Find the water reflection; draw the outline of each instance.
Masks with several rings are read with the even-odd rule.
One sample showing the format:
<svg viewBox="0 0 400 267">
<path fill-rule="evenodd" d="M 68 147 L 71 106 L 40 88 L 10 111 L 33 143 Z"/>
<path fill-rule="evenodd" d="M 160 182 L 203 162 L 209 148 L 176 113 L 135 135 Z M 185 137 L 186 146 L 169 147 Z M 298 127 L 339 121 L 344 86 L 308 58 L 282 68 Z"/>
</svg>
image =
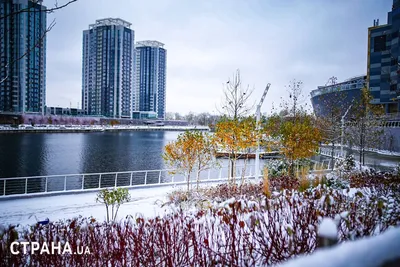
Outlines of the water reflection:
<svg viewBox="0 0 400 267">
<path fill-rule="evenodd" d="M 179 132 L 166 132 L 134 131 L 132 132 L 121 132 L 48 134 L 43 133 L 33 134 L 6 134 L 0 135 L 0 178 L 9 177 L 32 176 L 78 173 L 124 171 L 138 170 L 161 169 L 165 167 L 161 156 L 163 152 L 164 145 L 178 137 Z"/>
<path fill-rule="evenodd" d="M 166 169 L 162 157 L 164 146 L 171 141 L 175 140 L 180 132 L 148 131 L 120 132 L 37 134 L 6 134 L 0 135 L 0 179 L 6 177 L 36 176 L 64 174 L 119 172 Z M 104 174 L 100 177 L 99 175 L 88 176 L 76 175 L 53 177 L 48 179 L 47 187 L 48 191 L 70 190 L 83 188 L 93 188 L 113 186 L 115 182 L 115 174 L 111 175 Z M 118 174 L 117 185 L 143 184 L 146 178 L 146 183 L 155 183 L 169 181 L 173 178 L 165 172 L 148 172 L 147 177 L 144 172 Z M 26 186 L 28 192 L 44 192 L 46 180 L 40 177 L 40 179 L 30 180 L 26 185 L 24 180 L 7 181 L 7 190 L 14 190 L 23 192 Z M 399 162 L 399 158 L 367 153 L 365 159 L 367 164 L 372 167 L 382 168 L 387 167 L 393 168 Z M 211 170 L 210 175 L 211 179 L 220 177 L 220 170 Z M 249 160 L 247 170 L 254 174 L 254 160 Z M 183 181 L 183 175 L 175 175 L 174 181 Z M 221 159 L 220 166 L 227 166 L 229 162 L 225 159 Z M 208 171 L 201 173 L 201 179 L 208 179 Z M 221 169 L 222 176 L 227 177 L 228 169 Z M 0 180 L 0 188 L 4 188 L 4 182 Z M 261 168 L 266 161 L 260 160 Z M 243 160 L 239 160 L 237 164 L 243 164 Z M 356 160 L 358 160 L 356 151 L 354 153 Z M 321 157 L 320 161 L 327 159 Z"/>
</svg>

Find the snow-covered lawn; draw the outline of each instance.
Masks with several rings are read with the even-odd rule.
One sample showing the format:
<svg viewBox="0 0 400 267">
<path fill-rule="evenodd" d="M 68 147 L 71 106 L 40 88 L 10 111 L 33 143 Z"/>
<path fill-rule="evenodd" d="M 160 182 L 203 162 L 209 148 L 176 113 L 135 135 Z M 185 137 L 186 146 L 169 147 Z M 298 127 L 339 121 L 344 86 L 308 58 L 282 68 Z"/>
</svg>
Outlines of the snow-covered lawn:
<svg viewBox="0 0 400 267">
<path fill-rule="evenodd" d="M 36 223 L 35 215 L 39 221 L 48 218 L 52 221 L 57 221 L 61 219 L 66 219 L 76 217 L 80 215 L 87 217 L 92 216 L 101 221 L 105 220 L 106 213 L 104 204 L 96 203 L 96 193 L 90 192 L 88 193 L 70 194 L 54 196 L 25 198 L 21 199 L 4 200 L 0 200 L 0 222 L 5 225 L 12 224 L 28 225 Z M 143 189 L 133 189 L 129 190 L 131 197 L 131 202 L 121 205 L 118 214 L 118 218 L 124 218 L 128 215 L 135 215 L 139 213 L 146 217 L 154 217 L 163 214 L 164 209 L 154 203 L 158 200 L 165 201 L 167 193 L 171 192 L 175 189 L 170 186 L 166 187 L 158 187 Z"/>
<path fill-rule="evenodd" d="M 30 225 L 47 218 L 51 221 L 55 221 L 72 218 L 80 216 L 87 217 L 93 217 L 100 221 L 105 220 L 106 216 L 105 206 L 100 203 L 96 203 L 96 192 L 87 192 L 83 193 L 58 195 L 54 196 L 45 196 L 5 200 L 0 200 L 0 224 L 6 225 L 11 224 Z M 161 204 L 167 202 L 167 195 L 173 191 L 186 189 L 186 185 L 178 185 L 176 186 L 163 186 L 147 188 L 134 189 L 130 189 L 131 201 L 120 206 L 118 213 L 117 219 L 122 219 L 129 215 L 135 216 L 139 214 L 146 218 L 160 216 L 171 209 L 167 206 L 162 209 Z M 220 182 L 214 182 L 201 185 L 204 187 L 214 186 L 220 184 Z"/>
</svg>

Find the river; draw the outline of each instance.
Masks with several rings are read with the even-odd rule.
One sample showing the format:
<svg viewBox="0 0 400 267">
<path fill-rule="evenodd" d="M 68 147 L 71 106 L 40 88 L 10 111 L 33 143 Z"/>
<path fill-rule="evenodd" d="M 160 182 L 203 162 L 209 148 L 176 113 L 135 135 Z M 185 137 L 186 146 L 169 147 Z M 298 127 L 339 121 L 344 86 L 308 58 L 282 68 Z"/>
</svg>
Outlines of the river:
<svg viewBox="0 0 400 267">
<path fill-rule="evenodd" d="M 162 157 L 163 149 L 167 143 L 176 139 L 180 132 L 156 131 L 128 131 L 126 132 L 106 132 L 84 133 L 62 133 L 6 134 L 0 135 L 0 178 L 11 177 L 88 173 L 162 169 L 165 168 Z"/>
<path fill-rule="evenodd" d="M 168 142 L 176 140 L 180 132 L 170 131 L 126 131 L 123 132 L 64 133 L 38 133 L 4 134 L 0 135 L 0 178 L 34 176 L 110 172 L 166 169 L 162 157 L 164 147 Z M 366 162 L 372 167 L 393 167 L 400 161 L 400 157 L 393 157 L 367 153 Z M 254 164 L 253 159 L 249 164 Z M 224 160 L 223 165 L 228 164 Z"/>
</svg>

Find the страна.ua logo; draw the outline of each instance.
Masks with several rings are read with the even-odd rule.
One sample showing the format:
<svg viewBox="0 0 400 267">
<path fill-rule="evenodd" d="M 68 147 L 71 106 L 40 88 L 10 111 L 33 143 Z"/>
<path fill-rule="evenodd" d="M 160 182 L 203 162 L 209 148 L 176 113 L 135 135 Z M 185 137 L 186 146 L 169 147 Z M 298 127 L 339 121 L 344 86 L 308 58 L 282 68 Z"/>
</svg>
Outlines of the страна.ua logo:
<svg viewBox="0 0 400 267">
<path fill-rule="evenodd" d="M 48 243 L 44 242 L 41 246 L 38 242 L 18 242 L 16 241 L 11 243 L 10 249 L 12 254 L 15 255 L 21 254 L 19 248 L 22 244 L 23 248 L 22 254 L 27 254 L 29 248 L 30 254 L 35 254 L 35 252 L 39 252 L 39 254 L 46 254 L 50 255 L 61 254 L 72 254 L 77 255 L 90 254 L 90 251 L 88 247 L 78 246 L 76 247 L 76 251 L 72 251 L 71 247 L 68 242 L 61 244 L 61 242 L 52 242 Z"/>
</svg>

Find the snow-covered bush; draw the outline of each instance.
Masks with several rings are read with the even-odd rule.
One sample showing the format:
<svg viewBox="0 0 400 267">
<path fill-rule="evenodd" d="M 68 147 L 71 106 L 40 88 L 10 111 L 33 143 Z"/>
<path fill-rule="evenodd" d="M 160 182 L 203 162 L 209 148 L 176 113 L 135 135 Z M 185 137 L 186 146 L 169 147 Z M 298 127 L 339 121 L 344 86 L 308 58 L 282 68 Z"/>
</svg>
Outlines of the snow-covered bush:
<svg viewBox="0 0 400 267">
<path fill-rule="evenodd" d="M 400 174 L 395 171 L 391 172 L 377 172 L 373 170 L 361 173 L 355 173 L 349 177 L 350 185 L 352 187 L 360 188 L 365 187 L 377 187 L 381 188 L 394 187 L 400 187 Z"/>
<path fill-rule="evenodd" d="M 265 165 L 268 169 L 270 178 L 271 177 L 275 177 L 278 176 L 287 175 L 288 171 L 288 165 L 286 161 L 282 160 L 268 160 Z"/>
<path fill-rule="evenodd" d="M 345 179 L 337 177 L 329 176 L 331 177 L 326 177 L 325 184 L 329 187 L 336 189 L 345 189 L 349 187 L 349 183 L 347 179 Z"/>
<path fill-rule="evenodd" d="M 16 235 L 15 229 L 6 228 L 0 241 L 0 266 L 87 266 L 217 266 L 263 266 L 283 262 L 297 255 L 310 253 L 315 249 L 318 226 L 322 218 L 332 218 L 338 226 L 338 236 L 339 242 L 377 234 L 400 223 L 400 190 L 394 186 L 378 187 L 370 186 L 368 191 L 358 192 L 354 194 L 322 185 L 301 192 L 291 189 L 272 192 L 270 199 L 263 196 L 261 184 L 245 188 L 228 191 L 226 186 L 220 186 L 209 194 L 219 192 L 225 200 L 212 202 L 209 208 L 191 211 L 179 209 L 163 216 L 150 219 L 129 216 L 123 221 L 112 223 L 99 222 L 91 218 L 79 218 L 50 223 L 44 226 L 36 225 L 31 228 L 24 229 Z M 26 241 L 50 242 L 54 241 L 69 242 L 71 247 L 88 246 L 91 255 L 53 255 L 27 254 L 11 255 L 8 242 L 19 238 Z M 381 190 L 386 190 L 384 196 Z"/>
<path fill-rule="evenodd" d="M 338 172 L 339 171 L 341 177 L 343 174 L 347 174 L 350 173 L 356 169 L 356 162 L 354 157 L 351 153 L 344 158 L 345 159 L 340 159 L 336 160 L 335 164 L 335 168 Z"/>
</svg>

